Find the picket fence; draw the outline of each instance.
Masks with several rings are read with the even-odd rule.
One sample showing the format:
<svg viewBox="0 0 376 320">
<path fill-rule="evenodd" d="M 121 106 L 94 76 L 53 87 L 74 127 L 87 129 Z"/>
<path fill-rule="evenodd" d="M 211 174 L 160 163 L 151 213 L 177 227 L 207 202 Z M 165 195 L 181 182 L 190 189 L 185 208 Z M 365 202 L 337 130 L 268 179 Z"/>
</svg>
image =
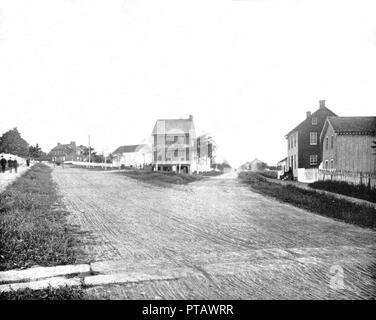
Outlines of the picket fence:
<svg viewBox="0 0 376 320">
<path fill-rule="evenodd" d="M 336 170 L 328 170 L 320 169 L 318 173 L 318 180 L 322 180 L 341 181 L 357 185 L 363 185 L 367 186 L 376 187 L 376 173 L 362 172 L 356 172 Z"/>
</svg>

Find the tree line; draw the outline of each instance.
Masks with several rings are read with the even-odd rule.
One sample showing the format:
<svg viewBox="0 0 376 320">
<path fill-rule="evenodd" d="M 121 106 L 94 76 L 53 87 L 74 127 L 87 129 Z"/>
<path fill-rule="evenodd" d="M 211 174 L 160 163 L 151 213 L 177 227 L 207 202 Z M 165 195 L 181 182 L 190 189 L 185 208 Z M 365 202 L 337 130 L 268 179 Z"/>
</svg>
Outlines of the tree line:
<svg viewBox="0 0 376 320">
<path fill-rule="evenodd" d="M 22 157 L 37 159 L 41 160 L 47 157 L 47 153 L 43 152 L 38 143 L 34 146 L 29 144 L 26 140 L 22 138 L 17 128 L 13 128 L 3 134 L 0 138 L 0 153 L 7 153 L 15 155 Z"/>
</svg>

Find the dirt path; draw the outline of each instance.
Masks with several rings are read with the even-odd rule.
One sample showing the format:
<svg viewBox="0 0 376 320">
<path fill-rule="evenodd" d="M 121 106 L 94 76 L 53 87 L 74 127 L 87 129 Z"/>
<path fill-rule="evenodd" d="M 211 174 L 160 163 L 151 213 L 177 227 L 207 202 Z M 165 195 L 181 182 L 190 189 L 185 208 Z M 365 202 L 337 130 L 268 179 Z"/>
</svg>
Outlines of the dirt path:
<svg viewBox="0 0 376 320">
<path fill-rule="evenodd" d="M 57 168 L 52 172 L 68 210 L 72 222 L 80 225 L 82 230 L 91 232 L 96 240 L 86 239 L 86 250 L 92 261 L 118 260 L 118 270 L 135 271 L 147 274 L 161 271 L 174 275 L 174 280 L 151 281 L 91 289 L 98 297 L 140 299 L 145 298 L 188 299 L 212 299 L 319 298 L 365 298 L 376 297 L 374 276 L 376 272 L 375 260 L 376 246 L 376 232 L 316 215 L 256 194 L 229 175 L 198 182 L 186 186 L 158 187 L 133 180 L 115 173 L 92 171 L 82 169 Z M 337 281 L 337 286 L 331 288 L 329 284 L 334 279 L 340 280 L 342 268 L 344 272 L 344 287 Z"/>
<path fill-rule="evenodd" d="M 22 165 L 18 167 L 17 173 L 16 174 L 13 168 L 12 173 L 8 170 L 4 173 L 1 173 L 0 171 L 0 193 L 5 190 L 5 188 L 19 177 L 25 173 L 31 167 L 23 166 Z"/>
</svg>

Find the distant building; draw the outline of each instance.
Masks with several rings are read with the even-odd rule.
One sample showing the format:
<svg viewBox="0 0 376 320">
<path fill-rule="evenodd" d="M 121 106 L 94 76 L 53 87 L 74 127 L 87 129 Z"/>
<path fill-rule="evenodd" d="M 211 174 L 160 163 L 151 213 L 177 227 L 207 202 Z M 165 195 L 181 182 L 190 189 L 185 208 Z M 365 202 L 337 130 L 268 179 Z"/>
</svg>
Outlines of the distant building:
<svg viewBox="0 0 376 320">
<path fill-rule="evenodd" d="M 214 143 L 212 137 L 207 134 L 203 134 L 198 137 L 196 142 L 197 152 L 196 150 L 197 170 L 199 172 L 207 172 L 212 170 L 213 160 L 213 153 Z"/>
<path fill-rule="evenodd" d="M 49 152 L 49 156 L 50 156 L 52 161 L 55 162 L 59 162 L 61 163 L 65 161 L 84 161 L 83 148 L 80 147 L 82 146 L 76 146 L 76 144 L 73 140 L 70 144 L 63 144 L 59 143 Z"/>
<path fill-rule="evenodd" d="M 287 162 L 287 157 L 281 160 L 277 163 L 277 175 L 278 179 L 286 172 L 287 172 L 289 168 L 288 169 Z"/>
<path fill-rule="evenodd" d="M 305 168 L 303 169 L 318 168 L 322 160 L 322 146 L 320 142 L 320 134 L 324 125 L 325 121 L 328 116 L 335 116 L 337 115 L 325 106 L 325 100 L 319 100 L 320 106 L 318 110 L 311 114 L 311 112 L 307 112 L 306 119 L 284 136 L 287 140 L 287 167 L 292 169 L 294 177 L 298 179 L 298 169 Z"/>
<path fill-rule="evenodd" d="M 151 147 L 146 144 L 140 144 L 138 145 L 129 145 L 121 146 L 115 150 L 112 154 L 114 157 L 113 164 L 119 166 L 123 165 L 129 167 L 137 167 L 135 168 L 143 167 L 152 163 L 152 156 Z"/>
<path fill-rule="evenodd" d="M 373 155 L 373 150 L 371 146 L 376 139 L 376 117 L 327 117 L 320 136 L 320 140 L 322 145 L 323 153 L 322 160 L 323 158 L 322 168 L 326 169 L 358 172 L 371 173 L 375 173 L 376 169 L 375 165 L 376 155 Z"/>
<path fill-rule="evenodd" d="M 195 129 L 192 115 L 187 119 L 173 119 L 157 120 L 152 133 L 153 137 L 153 165 L 155 170 L 162 171 L 174 171 L 190 173 L 197 170 L 196 156 L 196 142 Z"/>
<path fill-rule="evenodd" d="M 266 163 L 262 162 L 256 158 L 255 159 L 249 162 L 247 162 L 241 166 L 239 168 L 240 171 L 261 171 L 265 170 L 266 166 Z"/>
</svg>

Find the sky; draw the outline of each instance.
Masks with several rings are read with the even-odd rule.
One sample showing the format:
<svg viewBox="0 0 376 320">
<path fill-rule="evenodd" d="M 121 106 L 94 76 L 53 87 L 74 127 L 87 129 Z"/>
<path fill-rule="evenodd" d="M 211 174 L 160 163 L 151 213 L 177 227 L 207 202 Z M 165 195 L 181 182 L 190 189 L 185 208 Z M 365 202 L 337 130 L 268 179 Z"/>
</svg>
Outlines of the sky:
<svg viewBox="0 0 376 320">
<path fill-rule="evenodd" d="M 18 128 L 22 136 L 31 144 L 38 144 L 47 152 L 58 142 L 87 144 L 89 134 L 92 146 L 99 152 L 109 153 L 121 145 L 136 144 L 149 137 L 157 119 L 184 118 L 193 115 L 197 133 L 208 132 L 213 136 L 222 155 L 235 167 L 255 157 L 272 165 L 287 155 L 287 144 L 283 135 L 305 119 L 306 111 L 315 111 L 319 106 L 319 100 L 326 100 L 326 106 L 340 116 L 376 116 L 376 0 L 192 0 L 186 1 L 168 0 L 72 0 L 40 1 L 0 0 L 0 134 L 14 127 Z"/>
</svg>

